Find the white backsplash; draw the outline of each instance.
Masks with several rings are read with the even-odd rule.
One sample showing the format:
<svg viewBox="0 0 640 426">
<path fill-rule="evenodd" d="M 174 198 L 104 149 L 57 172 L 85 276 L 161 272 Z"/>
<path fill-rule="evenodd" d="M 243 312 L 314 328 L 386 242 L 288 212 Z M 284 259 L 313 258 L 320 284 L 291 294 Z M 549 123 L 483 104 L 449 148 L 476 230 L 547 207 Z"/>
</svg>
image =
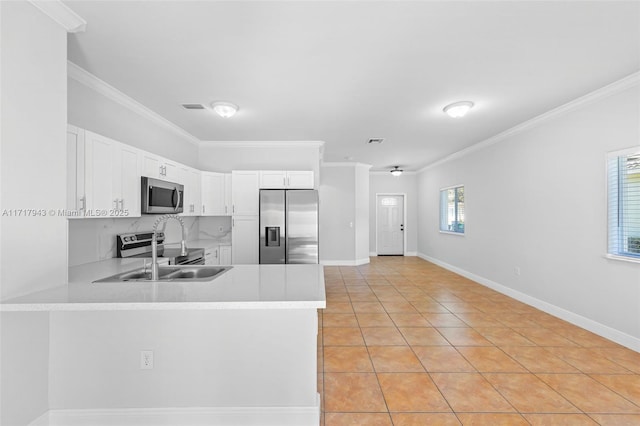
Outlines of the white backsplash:
<svg viewBox="0 0 640 426">
<path fill-rule="evenodd" d="M 198 239 L 205 240 L 214 239 L 212 240 L 217 240 L 221 243 L 226 243 L 231 244 L 231 216 L 217 216 L 213 217 L 199 217 L 199 235 Z"/>
<path fill-rule="evenodd" d="M 158 216 L 154 215 L 145 215 L 139 218 L 90 219 L 69 220 L 69 267 L 116 257 L 116 235 L 126 233 L 151 231 Z M 199 230 L 199 217 L 183 217 L 187 233 L 187 240 L 206 239 L 213 238 L 201 236 Z M 177 221 L 169 220 L 165 229 L 165 243 L 179 243 L 181 239 L 181 228 Z M 228 231 L 230 240 L 230 225 Z M 215 226 L 216 232 L 219 226 Z"/>
</svg>

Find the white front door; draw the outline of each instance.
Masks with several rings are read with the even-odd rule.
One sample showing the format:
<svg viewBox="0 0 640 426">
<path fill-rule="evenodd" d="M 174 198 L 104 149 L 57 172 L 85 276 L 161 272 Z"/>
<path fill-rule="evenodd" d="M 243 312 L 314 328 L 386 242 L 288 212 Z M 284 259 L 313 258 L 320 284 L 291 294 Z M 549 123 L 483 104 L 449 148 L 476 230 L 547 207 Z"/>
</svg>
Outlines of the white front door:
<svg viewBox="0 0 640 426">
<path fill-rule="evenodd" d="M 377 195 L 377 255 L 404 255 L 404 195 Z"/>
</svg>

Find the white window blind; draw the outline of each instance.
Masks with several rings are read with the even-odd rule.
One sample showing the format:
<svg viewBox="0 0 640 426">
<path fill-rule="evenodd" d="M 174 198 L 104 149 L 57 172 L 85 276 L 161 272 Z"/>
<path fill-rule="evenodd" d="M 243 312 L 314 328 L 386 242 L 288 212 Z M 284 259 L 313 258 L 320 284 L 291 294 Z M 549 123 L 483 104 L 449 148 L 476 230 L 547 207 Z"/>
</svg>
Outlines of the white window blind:
<svg viewBox="0 0 640 426">
<path fill-rule="evenodd" d="M 441 189 L 440 194 L 440 231 L 464 234 L 465 213 L 464 202 L 464 185 Z"/>
<path fill-rule="evenodd" d="M 609 154 L 608 159 L 608 253 L 612 255 L 640 259 L 640 147 L 628 150 L 620 151 Z"/>
</svg>

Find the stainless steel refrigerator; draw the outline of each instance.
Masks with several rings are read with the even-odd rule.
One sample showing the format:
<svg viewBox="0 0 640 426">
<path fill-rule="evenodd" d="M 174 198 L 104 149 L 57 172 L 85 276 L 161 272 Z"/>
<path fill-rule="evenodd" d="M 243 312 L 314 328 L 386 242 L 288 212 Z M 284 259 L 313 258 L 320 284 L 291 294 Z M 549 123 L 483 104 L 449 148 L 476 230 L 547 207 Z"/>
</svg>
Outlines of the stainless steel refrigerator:
<svg viewBox="0 0 640 426">
<path fill-rule="evenodd" d="M 260 190 L 260 245 L 259 264 L 318 264 L 318 194 L 316 190 L 286 190 L 282 189 L 272 190 Z"/>
</svg>

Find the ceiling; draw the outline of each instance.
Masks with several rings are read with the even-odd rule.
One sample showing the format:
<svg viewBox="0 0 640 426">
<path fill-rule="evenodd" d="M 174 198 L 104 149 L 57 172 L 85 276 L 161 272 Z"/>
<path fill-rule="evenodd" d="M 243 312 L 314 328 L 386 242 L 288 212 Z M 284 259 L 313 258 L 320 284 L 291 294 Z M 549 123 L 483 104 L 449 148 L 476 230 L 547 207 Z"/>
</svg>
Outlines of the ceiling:
<svg viewBox="0 0 640 426">
<path fill-rule="evenodd" d="M 86 32 L 69 35 L 69 59 L 203 141 L 325 141 L 324 161 L 356 161 L 373 165 L 372 170 L 384 170 L 396 165 L 413 171 L 497 134 L 538 115 L 628 75 L 640 69 L 640 2 L 581 1 L 372 1 L 64 1 L 87 22 Z M 184 110 L 182 103 L 208 104 L 216 100 L 232 101 L 241 107 L 237 115 L 226 120 L 206 110 Z M 446 104 L 469 99 L 476 105 L 463 119 L 451 119 L 441 111 Z M 385 138 L 384 144 L 372 146 L 365 143 L 370 138 Z"/>
</svg>

